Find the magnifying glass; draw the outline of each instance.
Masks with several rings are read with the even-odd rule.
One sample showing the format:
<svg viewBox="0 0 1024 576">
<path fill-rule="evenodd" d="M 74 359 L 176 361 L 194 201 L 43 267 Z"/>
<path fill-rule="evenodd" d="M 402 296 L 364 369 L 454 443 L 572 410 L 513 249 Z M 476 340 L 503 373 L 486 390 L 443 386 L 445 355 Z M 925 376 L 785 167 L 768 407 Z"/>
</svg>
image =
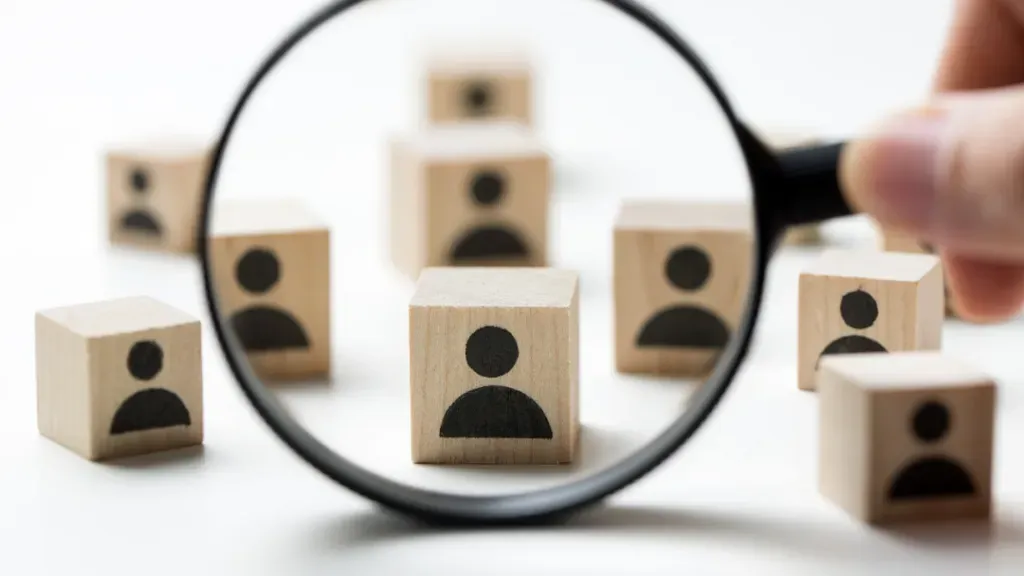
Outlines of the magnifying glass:
<svg viewBox="0 0 1024 576">
<path fill-rule="evenodd" d="M 741 122 L 712 74 L 692 49 L 654 14 L 629 0 L 402 1 L 335 1 L 302 23 L 266 58 L 238 98 L 212 155 L 199 232 L 204 284 L 214 327 L 233 375 L 256 410 L 281 440 L 318 471 L 383 507 L 433 523 L 504 524 L 553 520 L 600 501 L 642 477 L 675 453 L 707 420 L 733 381 L 751 343 L 769 258 L 786 229 L 851 214 L 839 190 L 836 172 L 841 143 L 773 152 Z"/>
</svg>

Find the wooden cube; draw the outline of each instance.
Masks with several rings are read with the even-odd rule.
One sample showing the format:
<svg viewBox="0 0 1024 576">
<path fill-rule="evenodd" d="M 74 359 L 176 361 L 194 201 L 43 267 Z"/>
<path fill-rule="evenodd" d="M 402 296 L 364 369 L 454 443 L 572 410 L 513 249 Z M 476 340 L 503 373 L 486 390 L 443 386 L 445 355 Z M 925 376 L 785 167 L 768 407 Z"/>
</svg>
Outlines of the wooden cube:
<svg viewBox="0 0 1024 576">
<path fill-rule="evenodd" d="M 108 153 L 106 162 L 107 190 L 108 240 L 112 244 L 179 253 L 194 253 L 196 249 L 197 225 L 210 155 L 210 147 L 202 144 L 168 140 L 164 142 L 145 143 L 113 149 Z"/>
<path fill-rule="evenodd" d="M 575 458 L 579 427 L 578 372 L 578 276 L 575 272 L 532 268 L 434 268 L 423 271 L 410 304 L 412 455 L 414 463 L 481 464 L 568 464 Z"/>
<path fill-rule="evenodd" d="M 881 249 L 885 251 L 896 252 L 903 252 L 921 254 L 936 254 L 936 250 L 929 243 L 920 241 L 910 235 L 890 230 L 880 230 Z M 944 282 L 945 308 L 947 318 L 955 318 L 956 315 L 950 295 L 948 282 Z"/>
<path fill-rule="evenodd" d="M 617 371 L 625 373 L 702 377 L 710 373 L 741 320 L 750 287 L 753 259 L 753 214 L 750 206 L 742 203 L 694 203 L 663 201 L 630 201 L 622 204 L 614 229 L 614 267 L 613 280 Z"/>
<path fill-rule="evenodd" d="M 943 323 L 943 278 L 939 260 L 936 256 L 865 250 L 836 250 L 828 250 L 813 264 L 801 274 L 799 282 L 798 343 L 798 387 L 802 390 L 813 390 L 820 358 L 827 355 L 940 349 Z"/>
<path fill-rule="evenodd" d="M 198 320 L 176 309 L 148 297 L 130 297 L 38 311 L 35 318 L 37 397 L 37 426 L 42 435 L 90 460 L 105 460 L 203 444 L 203 381 L 200 324 Z"/>
<path fill-rule="evenodd" d="M 533 73 L 528 55 L 509 51 L 478 51 L 468 50 L 460 53 L 446 53 L 438 51 L 429 58 L 426 70 L 426 105 L 428 122 L 434 124 L 450 124 L 471 121 L 509 121 L 531 126 L 533 122 Z"/>
<path fill-rule="evenodd" d="M 967 364 L 934 351 L 920 351 L 833 356 L 823 360 L 819 377 L 819 492 L 856 518 L 874 524 L 981 518 L 990 516 L 996 387 L 992 378 Z"/>
<path fill-rule="evenodd" d="M 330 260 L 329 229 L 301 202 L 279 199 L 223 200 L 214 207 L 210 251 L 214 288 L 220 301 L 221 308 L 241 346 L 246 350 L 251 367 L 260 378 L 270 381 L 292 381 L 323 377 L 329 374 L 331 365 L 330 296 Z"/>
<path fill-rule="evenodd" d="M 396 267 L 414 279 L 424 267 L 449 266 L 545 266 L 547 262 L 549 202 L 551 182 L 551 162 L 546 151 L 527 129 L 509 124 L 474 124 L 430 129 L 413 136 L 394 140 L 391 149 L 392 173 L 390 207 L 391 254 Z"/>
</svg>

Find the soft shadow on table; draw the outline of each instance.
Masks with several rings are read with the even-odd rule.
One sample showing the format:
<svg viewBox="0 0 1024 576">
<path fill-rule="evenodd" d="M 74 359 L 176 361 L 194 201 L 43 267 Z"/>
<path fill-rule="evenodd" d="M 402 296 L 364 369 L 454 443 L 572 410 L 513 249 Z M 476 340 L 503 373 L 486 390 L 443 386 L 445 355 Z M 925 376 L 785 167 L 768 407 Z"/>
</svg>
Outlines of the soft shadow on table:
<svg viewBox="0 0 1024 576">
<path fill-rule="evenodd" d="M 311 526 L 303 541 L 310 553 L 330 555 L 350 549 L 383 545 L 425 538 L 436 538 L 493 531 L 528 532 L 532 534 L 621 535 L 679 538 L 713 536 L 715 541 L 731 540 L 743 545 L 842 562 L 862 559 L 862 549 L 867 540 L 879 538 L 909 544 L 914 547 L 958 548 L 966 550 L 981 550 L 998 546 L 1024 546 L 1024 530 L 1006 519 L 993 521 L 989 527 L 981 523 L 951 524 L 941 527 L 908 527 L 897 530 L 869 528 L 858 524 L 836 524 L 832 522 L 790 518 L 779 514 L 767 515 L 755 512 L 666 509 L 643 506 L 616 505 L 600 507 L 560 522 L 543 525 L 507 528 L 459 528 L 426 526 L 386 512 L 367 512 L 334 519 Z"/>
</svg>

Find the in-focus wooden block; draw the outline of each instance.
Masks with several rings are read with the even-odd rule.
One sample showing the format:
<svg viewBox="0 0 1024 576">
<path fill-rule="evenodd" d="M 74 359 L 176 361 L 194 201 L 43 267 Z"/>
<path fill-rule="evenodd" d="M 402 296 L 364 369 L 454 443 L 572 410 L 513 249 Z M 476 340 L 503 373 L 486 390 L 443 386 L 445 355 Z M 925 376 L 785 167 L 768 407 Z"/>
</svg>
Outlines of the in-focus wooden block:
<svg viewBox="0 0 1024 576">
<path fill-rule="evenodd" d="M 143 143 L 109 150 L 106 161 L 108 234 L 109 243 L 177 253 L 194 253 L 196 249 L 196 235 L 205 178 L 210 158 L 210 147 L 204 144 L 169 140 L 165 142 Z"/>
<path fill-rule="evenodd" d="M 90 460 L 105 460 L 203 444 L 203 390 L 200 324 L 198 320 L 172 307 L 147 297 L 130 297 L 38 311 L 35 318 L 38 429 L 42 435 Z"/>
<path fill-rule="evenodd" d="M 926 242 L 922 242 L 909 235 L 889 230 L 885 230 L 876 226 L 880 230 L 881 250 L 893 252 L 901 252 L 921 254 L 936 254 L 935 249 L 931 245 Z M 956 315 L 949 292 L 949 287 L 948 282 L 944 282 L 944 286 L 946 313 L 947 318 L 955 318 Z"/>
<path fill-rule="evenodd" d="M 965 363 L 936 352 L 900 352 L 888 354 L 878 353 L 826 358 L 822 363 L 819 381 L 819 489 L 822 494 L 856 518 L 874 524 L 947 520 L 989 517 L 991 510 L 996 383 L 987 375 Z"/>
<path fill-rule="evenodd" d="M 534 85 L 534 72 L 528 55 L 521 52 L 493 50 L 484 51 L 467 50 L 462 52 L 446 51 L 437 51 L 427 60 L 426 75 L 426 104 L 428 121 L 433 124 L 447 124 L 471 121 L 504 121 L 515 122 L 530 126 L 534 123 L 533 97 Z"/>
<path fill-rule="evenodd" d="M 813 264 L 801 274 L 799 282 L 798 343 L 798 387 L 803 390 L 814 390 L 819 360 L 824 355 L 940 349 L 943 323 L 943 280 L 941 266 L 937 257 L 929 255 L 863 250 L 834 250 L 827 251 Z"/>
<path fill-rule="evenodd" d="M 616 365 L 619 372 L 701 377 L 709 373 L 737 327 L 749 292 L 753 259 L 753 214 L 750 206 L 743 203 L 694 203 L 663 201 L 629 201 L 622 204 L 614 229 L 614 285 Z"/>
<path fill-rule="evenodd" d="M 251 200 L 225 200 L 214 205 L 210 254 L 215 289 L 220 299 L 222 310 L 247 353 L 253 371 L 264 379 L 276 381 L 298 380 L 322 377 L 329 374 L 331 341 L 330 320 L 330 240 L 328 227 L 300 202 L 281 199 L 255 199 Z"/>
<path fill-rule="evenodd" d="M 431 128 L 412 136 L 394 139 L 391 150 L 392 173 L 390 205 L 390 249 L 395 266 L 414 279 L 423 268 L 442 266 L 545 266 L 547 262 L 549 199 L 551 183 L 551 161 L 546 150 L 527 129 L 517 125 L 492 123 Z"/>
<path fill-rule="evenodd" d="M 579 428 L 578 370 L 578 276 L 574 272 L 545 268 L 431 268 L 423 271 L 410 305 L 412 456 L 415 463 L 480 464 L 565 464 L 575 458 Z"/>
</svg>

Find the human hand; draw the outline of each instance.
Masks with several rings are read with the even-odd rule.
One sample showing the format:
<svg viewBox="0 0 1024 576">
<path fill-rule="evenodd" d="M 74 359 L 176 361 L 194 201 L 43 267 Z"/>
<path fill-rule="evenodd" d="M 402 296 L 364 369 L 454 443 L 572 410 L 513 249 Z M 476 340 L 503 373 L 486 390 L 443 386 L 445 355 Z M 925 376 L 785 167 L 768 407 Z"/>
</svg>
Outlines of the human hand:
<svg viewBox="0 0 1024 576">
<path fill-rule="evenodd" d="M 934 88 L 937 95 L 927 107 L 890 118 L 874 132 L 847 145 L 841 161 L 840 178 L 848 201 L 854 208 L 873 217 L 882 227 L 906 233 L 937 247 L 943 262 L 955 312 L 963 319 L 981 321 L 1002 320 L 1017 314 L 1024 305 L 1024 0 L 959 0 L 952 28 L 939 65 Z"/>
</svg>

